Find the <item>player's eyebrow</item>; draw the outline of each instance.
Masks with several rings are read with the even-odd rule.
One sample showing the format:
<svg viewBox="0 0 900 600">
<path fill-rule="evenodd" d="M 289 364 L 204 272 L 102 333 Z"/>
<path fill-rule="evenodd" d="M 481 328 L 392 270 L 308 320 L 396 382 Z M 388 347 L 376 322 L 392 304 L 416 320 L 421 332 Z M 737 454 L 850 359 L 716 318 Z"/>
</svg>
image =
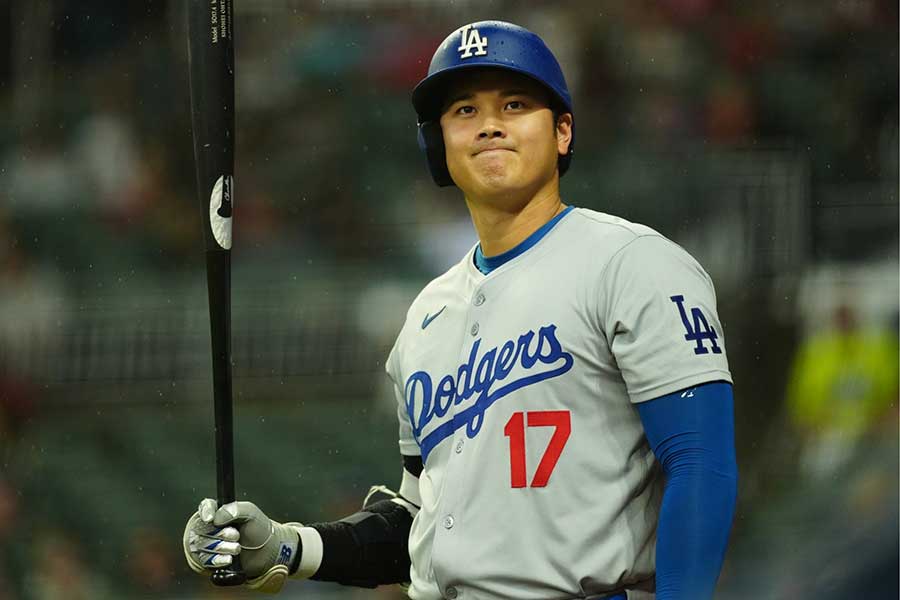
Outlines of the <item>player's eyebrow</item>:
<svg viewBox="0 0 900 600">
<path fill-rule="evenodd" d="M 445 104 L 444 110 L 445 110 L 454 104 L 458 102 L 472 99 L 474 97 L 474 93 L 470 92 L 460 92 L 459 94 L 450 97 L 450 98 Z M 530 92 L 522 88 L 513 88 L 511 89 L 503 90 L 499 95 L 504 98 L 510 96 L 525 95 L 532 95 Z"/>
<path fill-rule="evenodd" d="M 464 92 L 451 97 L 445 103 L 445 108 L 448 108 L 457 102 L 465 100 L 469 100 L 474 97 L 474 94 L 470 92 Z"/>
<path fill-rule="evenodd" d="M 506 97 L 518 95 L 532 95 L 527 90 L 523 89 L 512 89 L 502 92 L 501 95 L 502 97 Z"/>
</svg>

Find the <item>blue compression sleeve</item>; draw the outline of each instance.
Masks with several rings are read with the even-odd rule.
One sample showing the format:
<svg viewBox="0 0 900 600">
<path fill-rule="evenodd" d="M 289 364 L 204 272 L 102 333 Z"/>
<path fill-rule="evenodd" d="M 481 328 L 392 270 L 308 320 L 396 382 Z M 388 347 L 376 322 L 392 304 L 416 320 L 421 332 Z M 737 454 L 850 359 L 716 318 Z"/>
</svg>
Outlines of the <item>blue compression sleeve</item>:
<svg viewBox="0 0 900 600">
<path fill-rule="evenodd" d="M 734 426 L 732 385 L 722 382 L 713 382 L 664 396 L 637 405 L 647 438 L 666 475 L 665 490 L 658 524 L 656 558 L 656 600 L 706 600 L 712 597 L 725 554 L 734 513 L 737 493 L 737 469 L 734 445 Z"/>
</svg>

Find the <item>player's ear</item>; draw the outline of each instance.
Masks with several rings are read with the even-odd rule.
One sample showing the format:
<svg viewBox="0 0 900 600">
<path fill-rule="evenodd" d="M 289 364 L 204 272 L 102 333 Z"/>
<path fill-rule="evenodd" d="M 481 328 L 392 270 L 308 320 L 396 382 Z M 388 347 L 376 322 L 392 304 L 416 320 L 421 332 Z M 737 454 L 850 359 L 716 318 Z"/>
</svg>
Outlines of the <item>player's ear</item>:
<svg viewBox="0 0 900 600">
<path fill-rule="evenodd" d="M 563 113 L 557 117 L 556 124 L 556 134 L 558 149 L 558 153 L 565 156 L 568 152 L 570 144 L 572 140 L 572 132 L 573 118 L 571 113 Z"/>
</svg>

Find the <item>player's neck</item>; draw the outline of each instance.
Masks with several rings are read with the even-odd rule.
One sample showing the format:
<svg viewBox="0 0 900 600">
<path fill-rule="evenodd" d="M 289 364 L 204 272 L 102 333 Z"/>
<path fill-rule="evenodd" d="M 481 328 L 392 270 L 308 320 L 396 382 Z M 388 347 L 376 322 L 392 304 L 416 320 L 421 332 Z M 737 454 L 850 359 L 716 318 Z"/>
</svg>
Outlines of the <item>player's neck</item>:
<svg viewBox="0 0 900 600">
<path fill-rule="evenodd" d="M 543 188 L 529 200 L 509 203 L 503 203 L 490 200 L 479 200 L 466 197 L 466 201 L 472 220 L 480 241 L 482 253 L 487 257 L 497 256 L 513 248 L 562 211 L 565 207 L 560 198 L 558 185 L 550 185 Z"/>
</svg>

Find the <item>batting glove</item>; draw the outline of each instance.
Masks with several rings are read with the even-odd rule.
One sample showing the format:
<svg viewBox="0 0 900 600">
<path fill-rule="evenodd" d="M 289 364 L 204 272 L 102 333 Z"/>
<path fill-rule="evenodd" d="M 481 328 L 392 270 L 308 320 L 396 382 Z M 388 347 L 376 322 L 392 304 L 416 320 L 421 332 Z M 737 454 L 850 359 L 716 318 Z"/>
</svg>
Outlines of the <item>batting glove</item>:
<svg viewBox="0 0 900 600">
<path fill-rule="evenodd" d="M 246 587 L 268 593 L 277 593 L 285 583 L 299 544 L 299 523 L 282 524 L 270 519 L 252 502 L 234 502 L 218 507 L 215 499 L 204 499 L 195 513 L 188 519 L 183 536 L 183 550 L 189 566 L 195 572 L 208 575 L 215 569 L 231 565 L 233 556 L 240 554 L 242 567 L 248 578 Z"/>
</svg>

